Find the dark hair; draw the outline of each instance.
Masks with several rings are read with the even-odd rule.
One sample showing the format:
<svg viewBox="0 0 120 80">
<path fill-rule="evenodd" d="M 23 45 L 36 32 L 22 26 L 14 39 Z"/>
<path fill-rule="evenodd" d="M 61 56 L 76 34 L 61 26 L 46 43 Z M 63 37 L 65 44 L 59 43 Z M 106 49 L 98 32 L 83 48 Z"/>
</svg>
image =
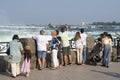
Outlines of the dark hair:
<svg viewBox="0 0 120 80">
<path fill-rule="evenodd" d="M 44 30 L 40 30 L 40 34 L 42 35 L 46 32 Z"/>
<path fill-rule="evenodd" d="M 29 50 L 25 50 L 24 57 L 25 60 L 26 58 L 28 63 L 29 59 L 31 59 L 31 51 Z"/>
<path fill-rule="evenodd" d="M 108 34 L 108 32 L 103 32 L 103 33 L 106 37 Z"/>
<path fill-rule="evenodd" d="M 113 41 L 112 35 L 110 34 L 106 35 Z"/>
<path fill-rule="evenodd" d="M 19 40 L 19 36 L 16 34 L 15 34 L 12 39 L 14 40 L 15 39 Z"/>
<path fill-rule="evenodd" d="M 59 30 L 56 30 L 57 35 L 59 35 Z"/>
<path fill-rule="evenodd" d="M 82 27 L 80 30 L 81 33 L 84 33 L 84 29 Z"/>
<path fill-rule="evenodd" d="M 61 29 L 61 32 L 64 32 L 65 30 L 65 28 L 63 26 Z"/>
</svg>

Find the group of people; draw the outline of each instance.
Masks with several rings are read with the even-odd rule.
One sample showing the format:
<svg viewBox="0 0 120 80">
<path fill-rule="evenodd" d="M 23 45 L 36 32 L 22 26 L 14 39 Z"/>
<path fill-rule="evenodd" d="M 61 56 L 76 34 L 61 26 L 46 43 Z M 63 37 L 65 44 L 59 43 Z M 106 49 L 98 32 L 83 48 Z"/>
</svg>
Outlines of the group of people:
<svg viewBox="0 0 120 80">
<path fill-rule="evenodd" d="M 61 32 L 59 35 L 59 30 L 53 30 L 51 33 L 52 39 L 51 39 L 49 44 L 51 52 L 53 66 L 52 69 L 57 69 L 63 67 L 61 66 L 71 65 L 72 63 L 72 59 L 70 50 L 69 35 L 68 37 L 69 31 L 69 26 L 65 25 L 67 26 L 61 28 Z M 42 29 L 40 32 L 40 35 L 34 36 L 33 35 L 33 39 L 35 39 L 37 43 L 37 52 L 38 62 L 39 66 L 38 69 L 41 70 L 44 68 L 45 68 L 45 60 L 48 48 L 48 42 L 44 34 L 45 33 Z M 84 29 L 82 29 L 78 32 L 77 32 L 74 38 L 76 44 L 77 54 L 77 63 L 80 65 L 85 64 L 86 60 L 86 40 L 87 36 L 84 32 Z M 62 53 L 62 57 L 61 55 Z"/>
<path fill-rule="evenodd" d="M 27 45 L 27 47 L 26 45 L 24 50 L 22 44 L 19 40 L 19 36 L 15 34 L 12 39 L 12 41 L 10 41 L 9 45 L 10 49 L 9 60 L 11 67 L 11 69 L 12 77 L 15 78 L 20 75 L 21 72 L 24 72 L 26 76 L 29 76 L 30 68 L 30 63 L 31 57 L 30 46 Z M 22 63 L 22 67 L 20 67 L 20 64 L 22 56 L 21 54 L 25 55 L 24 56 L 24 62 Z"/>
<path fill-rule="evenodd" d="M 59 35 L 59 30 L 53 30 L 51 33 L 52 38 L 49 45 L 51 50 L 52 61 L 53 65 L 52 69 L 57 69 L 63 67 L 61 66 L 71 65 L 72 63 L 72 61 L 70 49 L 69 36 L 68 37 L 69 31 L 69 26 L 65 25 L 67 26 L 61 28 L 61 32 Z M 29 45 L 25 46 L 25 49 L 23 49 L 23 47 L 19 40 L 19 39 L 18 35 L 14 35 L 13 38 L 13 39 L 10 43 L 10 53 L 9 58 L 10 56 L 11 69 L 12 75 L 14 78 L 20 74 L 20 67 L 21 57 L 21 53 L 24 54 L 24 61 L 21 68 L 21 71 L 25 73 L 27 77 L 28 76 L 29 76 L 30 69 L 30 65 L 31 57 L 30 47 Z M 45 62 L 46 64 L 46 58 L 48 47 L 48 40 L 46 36 L 45 37 L 45 32 L 44 30 L 40 30 L 40 35 L 35 36 L 31 37 L 35 40 L 36 40 L 37 48 L 37 56 L 38 66 L 38 70 L 41 70 L 45 68 L 46 67 Z M 77 57 L 77 64 L 80 65 L 84 65 L 86 62 L 86 41 L 87 35 L 84 31 L 84 29 L 80 29 L 80 31 L 76 32 L 76 33 L 73 40 L 75 41 L 75 45 L 77 54 L 76 59 Z M 104 52 L 102 65 L 106 67 L 109 67 L 110 55 L 110 47 L 111 49 L 110 42 L 110 38 L 109 38 L 107 33 L 105 33 L 101 35 L 101 39 L 103 50 L 104 48 L 103 54 Z M 62 53 L 62 57 L 61 55 Z"/>
</svg>

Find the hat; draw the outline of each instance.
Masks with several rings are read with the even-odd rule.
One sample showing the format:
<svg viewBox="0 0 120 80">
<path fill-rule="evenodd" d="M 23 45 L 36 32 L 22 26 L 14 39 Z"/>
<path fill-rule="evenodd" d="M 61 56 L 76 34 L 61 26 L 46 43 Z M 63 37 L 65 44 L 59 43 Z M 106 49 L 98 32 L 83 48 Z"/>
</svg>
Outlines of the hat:
<svg viewBox="0 0 120 80">
<path fill-rule="evenodd" d="M 30 46 L 26 45 L 28 46 L 25 46 L 25 50 L 30 50 Z"/>
</svg>

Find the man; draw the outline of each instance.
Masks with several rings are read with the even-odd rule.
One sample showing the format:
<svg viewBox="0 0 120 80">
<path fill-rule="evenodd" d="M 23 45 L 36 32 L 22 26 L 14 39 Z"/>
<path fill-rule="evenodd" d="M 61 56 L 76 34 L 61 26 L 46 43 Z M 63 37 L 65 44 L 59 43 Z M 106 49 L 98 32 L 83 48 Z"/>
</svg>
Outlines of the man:
<svg viewBox="0 0 120 80">
<path fill-rule="evenodd" d="M 84 29 L 82 29 L 84 28 L 80 29 L 80 35 L 83 42 L 83 64 L 85 64 L 86 60 L 86 41 L 87 35 L 88 34 L 84 33 Z"/>
<path fill-rule="evenodd" d="M 68 26 L 65 27 L 61 28 L 61 32 L 62 32 L 60 35 L 62 42 L 63 49 L 62 47 L 63 59 L 64 63 L 63 66 L 66 66 L 67 60 L 67 56 L 69 61 L 68 63 L 69 65 L 72 64 L 71 56 L 70 51 L 70 47 L 68 35 Z"/>
<path fill-rule="evenodd" d="M 45 67 L 45 61 L 46 55 L 47 51 L 46 53 L 47 49 L 47 46 L 48 42 L 46 36 L 43 34 L 45 33 L 44 30 L 40 30 L 40 35 L 34 36 L 33 39 L 35 39 L 37 43 L 37 54 L 39 67 L 38 69 L 41 70 L 43 70 L 41 69 Z"/>
</svg>

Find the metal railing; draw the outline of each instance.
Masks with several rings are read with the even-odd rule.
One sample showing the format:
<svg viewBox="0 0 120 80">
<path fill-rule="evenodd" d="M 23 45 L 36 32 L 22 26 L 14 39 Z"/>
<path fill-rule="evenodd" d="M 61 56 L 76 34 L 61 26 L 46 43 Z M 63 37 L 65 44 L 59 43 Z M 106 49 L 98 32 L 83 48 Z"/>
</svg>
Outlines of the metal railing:
<svg viewBox="0 0 120 80">
<path fill-rule="evenodd" d="M 9 42 L 0 42 L 0 56 L 4 56 L 7 55 L 6 53 L 9 46 Z"/>
</svg>

